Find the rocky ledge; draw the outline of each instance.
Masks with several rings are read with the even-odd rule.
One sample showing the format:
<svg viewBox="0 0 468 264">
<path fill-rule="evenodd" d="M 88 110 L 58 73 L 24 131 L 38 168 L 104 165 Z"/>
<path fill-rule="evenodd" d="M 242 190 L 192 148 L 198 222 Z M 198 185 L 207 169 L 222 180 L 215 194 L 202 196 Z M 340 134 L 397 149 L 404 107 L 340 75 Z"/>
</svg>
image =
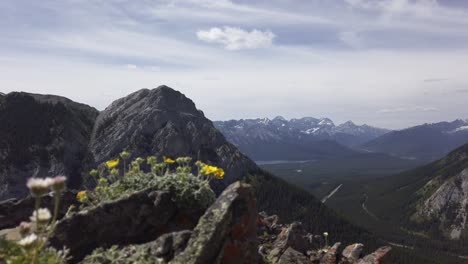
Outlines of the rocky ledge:
<svg viewBox="0 0 468 264">
<path fill-rule="evenodd" d="M 70 213 L 57 223 L 55 234 L 50 239 L 51 246 L 61 250 L 64 246 L 69 250 L 70 262 L 87 264 L 102 263 L 117 263 L 121 264 L 140 263 L 144 264 L 149 263 L 200 264 L 209 263 L 242 264 L 265 263 L 290 264 L 296 263 L 303 264 L 313 263 L 334 264 L 376 264 L 390 251 L 390 247 L 385 246 L 366 256 L 362 256 L 363 244 L 357 243 L 341 248 L 341 243 L 335 243 L 330 247 L 324 236 L 309 234 L 298 221 L 290 224 L 280 224 L 277 215 L 268 216 L 265 212 L 258 213 L 253 187 L 245 183 L 235 182 L 225 189 L 215 202 L 208 208 L 196 204 L 189 208 L 180 205 L 172 199 L 173 193 L 156 190 L 151 188 L 130 194 L 114 201 L 105 202 L 97 206 Z M 9 211 L 25 207 L 29 203 L 20 201 L 15 203 L 9 203 Z M 24 220 L 18 217 L 17 222 Z"/>
<path fill-rule="evenodd" d="M 228 187 L 209 208 L 198 205 L 188 208 L 177 203 L 173 198 L 173 193 L 154 190 L 150 188 L 127 195 L 117 200 L 105 202 L 97 206 L 74 212 L 68 212 L 64 218 L 57 223 L 56 230 L 50 241 L 50 245 L 58 249 L 67 248 L 71 263 L 118 263 L 122 264 L 139 263 L 172 263 L 176 264 L 231 263 L 264 263 L 291 264 L 295 263 L 306 264 L 312 263 L 335 264 L 369 264 L 378 263 L 390 251 L 391 247 L 383 247 L 366 256 L 362 256 L 364 245 L 357 243 L 341 248 L 341 243 L 335 243 L 330 247 L 324 236 L 311 234 L 306 231 L 300 222 L 294 222 L 290 224 L 280 224 L 278 216 L 274 215 L 269 216 L 264 212 L 258 213 L 253 187 L 245 183 L 235 182 Z M 0 208 L 7 213 L 17 208 L 19 213 L 31 208 L 30 199 L 19 201 L 2 202 Z M 3 221 L 4 228 L 27 219 L 27 215 L 18 213 L 8 221 Z M 71 194 L 66 193 L 67 199 L 71 201 Z"/>
</svg>

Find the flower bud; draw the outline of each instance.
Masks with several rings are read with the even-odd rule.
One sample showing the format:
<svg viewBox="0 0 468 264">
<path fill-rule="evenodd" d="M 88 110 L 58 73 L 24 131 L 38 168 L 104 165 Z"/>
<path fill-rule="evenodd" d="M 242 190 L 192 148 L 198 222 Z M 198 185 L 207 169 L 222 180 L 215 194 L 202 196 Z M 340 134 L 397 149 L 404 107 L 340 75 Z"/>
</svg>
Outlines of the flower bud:
<svg viewBox="0 0 468 264">
<path fill-rule="evenodd" d="M 51 215 L 50 211 L 46 208 L 41 208 L 33 212 L 33 214 L 30 218 L 31 221 L 34 222 L 38 221 L 37 222 L 36 224 L 41 225 L 47 225 L 50 219 L 51 219 Z"/>
<path fill-rule="evenodd" d="M 51 188 L 53 191 L 58 192 L 63 191 L 65 189 L 66 185 L 65 186 L 66 177 L 64 176 L 57 176 L 52 179 Z"/>
<path fill-rule="evenodd" d="M 24 221 L 20 223 L 19 228 L 19 232 L 22 237 L 24 237 L 30 233 L 32 229 L 32 226 L 30 222 L 24 222 Z"/>
<path fill-rule="evenodd" d="M 27 187 L 29 188 L 30 192 L 33 197 L 41 197 L 49 193 L 49 187 L 50 187 L 52 183 L 52 179 L 50 178 L 40 179 L 42 178 L 30 178 L 27 183 Z"/>
</svg>

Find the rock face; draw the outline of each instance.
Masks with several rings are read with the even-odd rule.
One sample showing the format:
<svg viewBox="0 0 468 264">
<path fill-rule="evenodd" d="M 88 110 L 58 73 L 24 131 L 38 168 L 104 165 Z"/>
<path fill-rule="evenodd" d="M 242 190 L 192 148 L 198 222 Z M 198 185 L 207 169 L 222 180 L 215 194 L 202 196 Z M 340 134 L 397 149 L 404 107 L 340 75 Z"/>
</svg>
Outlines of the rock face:
<svg viewBox="0 0 468 264">
<path fill-rule="evenodd" d="M 98 114 L 97 110 L 86 105 L 80 104 L 59 96 L 30 94 L 13 92 L 1 97 L 0 100 L 0 199 L 25 196 L 27 192 L 25 184 L 28 177 L 37 177 L 52 176 L 63 174 L 68 176 L 68 186 L 77 188 L 81 182 L 81 174 L 83 161 L 87 154 L 87 150 L 94 122 Z"/>
<path fill-rule="evenodd" d="M 423 206 L 419 209 L 418 214 L 430 218 L 437 218 L 441 222 L 441 226 L 449 238 L 454 239 L 459 239 L 463 231 L 466 230 L 468 213 L 468 168 L 446 181 L 426 200 L 425 199 Z"/>
<path fill-rule="evenodd" d="M 258 252 L 258 245 L 256 229 L 256 221 L 257 213 L 256 202 L 253 190 L 250 186 L 237 182 L 228 187 L 222 194 L 215 203 L 211 206 L 200 220 L 194 231 L 186 249 L 170 263 L 200 264 L 207 263 L 246 264 L 251 264 L 258 263 L 259 257 Z"/>
<path fill-rule="evenodd" d="M 166 86 L 161 86 L 152 90 L 144 89 L 131 94 L 114 102 L 99 115 L 93 133 L 90 148 L 94 161 L 100 163 L 108 159 L 117 157 L 119 152 L 126 147 L 134 157 L 155 155 L 160 157 L 164 155 L 172 157 L 187 156 L 222 167 L 226 172 L 224 187 L 243 176 L 248 172 L 257 168 L 253 162 L 247 158 L 235 147 L 226 141 L 224 137 L 204 115 L 201 111 L 197 110 L 194 103 L 182 94 Z"/>
</svg>

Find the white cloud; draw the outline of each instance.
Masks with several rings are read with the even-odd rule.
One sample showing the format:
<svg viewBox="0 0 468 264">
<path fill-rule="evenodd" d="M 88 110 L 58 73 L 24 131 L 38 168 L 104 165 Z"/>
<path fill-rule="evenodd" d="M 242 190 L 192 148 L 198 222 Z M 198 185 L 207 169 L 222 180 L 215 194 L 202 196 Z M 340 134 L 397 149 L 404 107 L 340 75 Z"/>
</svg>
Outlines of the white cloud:
<svg viewBox="0 0 468 264">
<path fill-rule="evenodd" d="M 132 70 L 137 69 L 137 65 L 133 64 L 128 64 L 127 63 L 126 68 Z"/>
<path fill-rule="evenodd" d="M 230 50 L 255 49 L 268 47 L 272 45 L 273 40 L 276 36 L 270 31 L 261 31 L 255 29 L 249 32 L 244 30 L 240 28 L 232 27 L 224 27 L 222 28 L 214 27 L 209 30 L 201 30 L 197 32 L 197 37 L 201 40 L 210 43 L 218 43 L 224 45 L 225 49 Z"/>
</svg>

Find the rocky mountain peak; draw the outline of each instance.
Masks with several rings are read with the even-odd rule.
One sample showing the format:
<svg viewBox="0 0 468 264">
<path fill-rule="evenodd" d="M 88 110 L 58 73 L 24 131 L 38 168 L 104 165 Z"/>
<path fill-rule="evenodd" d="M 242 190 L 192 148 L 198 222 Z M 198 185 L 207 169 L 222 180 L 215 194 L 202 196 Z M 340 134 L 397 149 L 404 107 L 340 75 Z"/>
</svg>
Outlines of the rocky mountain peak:
<svg viewBox="0 0 468 264">
<path fill-rule="evenodd" d="M 277 116 L 272 120 L 275 121 L 288 121 L 282 116 Z"/>
<path fill-rule="evenodd" d="M 334 127 L 335 125 L 331 119 L 327 118 L 320 118 L 320 120 L 319 125 L 326 126 Z"/>
<path fill-rule="evenodd" d="M 349 127 L 357 127 L 357 125 L 353 122 L 350 120 L 346 122 L 340 125 L 340 126 Z"/>
<path fill-rule="evenodd" d="M 110 105 L 106 110 L 110 108 L 115 111 L 119 111 L 122 109 L 135 109 L 144 110 L 149 108 L 164 111 L 171 111 L 184 112 L 189 114 L 198 115 L 201 113 L 196 108 L 192 100 L 191 100 L 181 93 L 165 85 L 162 85 L 153 89 L 142 89 L 130 94 L 123 98 L 117 100 Z"/>
<path fill-rule="evenodd" d="M 226 181 L 230 182 L 241 177 L 251 169 L 255 169 L 256 165 L 241 153 L 231 144 L 227 142 L 222 134 L 215 128 L 210 120 L 206 119 L 203 113 L 196 108 L 195 104 L 181 93 L 167 86 L 161 86 L 152 90 L 143 89 L 117 100 L 99 114 L 97 119 L 90 145 L 93 160 L 98 164 L 108 159 L 117 157 L 120 151 L 126 149 L 132 153 L 134 157 L 155 155 L 160 156 L 166 155 L 172 157 L 187 156 L 226 168 Z"/>
</svg>

